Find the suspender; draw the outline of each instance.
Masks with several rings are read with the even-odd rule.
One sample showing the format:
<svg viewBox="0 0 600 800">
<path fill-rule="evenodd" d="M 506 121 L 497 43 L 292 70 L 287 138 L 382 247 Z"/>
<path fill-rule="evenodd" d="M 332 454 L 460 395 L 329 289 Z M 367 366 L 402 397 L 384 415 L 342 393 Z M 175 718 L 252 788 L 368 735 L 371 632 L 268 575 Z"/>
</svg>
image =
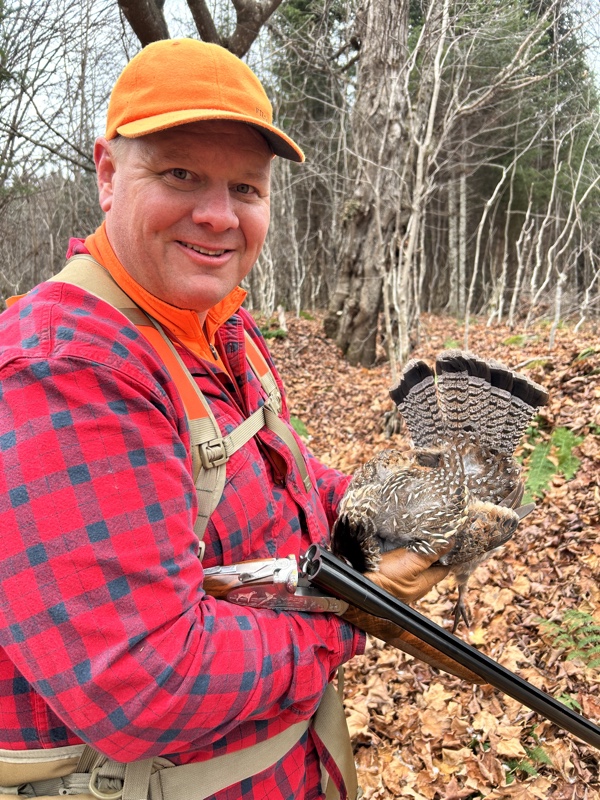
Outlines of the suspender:
<svg viewBox="0 0 600 800">
<path fill-rule="evenodd" d="M 136 326 L 156 352 L 176 385 L 184 406 L 190 431 L 194 478 L 198 501 L 198 514 L 194 528 L 200 543 L 200 559 L 204 552 L 203 538 L 209 518 L 218 504 L 225 484 L 227 460 L 265 426 L 275 433 L 289 449 L 300 473 L 305 490 L 310 491 L 311 483 L 305 459 L 291 431 L 278 415 L 281 410 L 281 396 L 275 379 L 266 361 L 250 336 L 245 333 L 246 358 L 267 395 L 267 402 L 224 438 L 208 403 L 171 341 L 157 321 L 140 309 L 116 283 L 105 269 L 89 255 L 76 255 L 69 260 L 63 270 L 50 280 L 71 283 L 103 299 L 123 314 Z"/>
</svg>

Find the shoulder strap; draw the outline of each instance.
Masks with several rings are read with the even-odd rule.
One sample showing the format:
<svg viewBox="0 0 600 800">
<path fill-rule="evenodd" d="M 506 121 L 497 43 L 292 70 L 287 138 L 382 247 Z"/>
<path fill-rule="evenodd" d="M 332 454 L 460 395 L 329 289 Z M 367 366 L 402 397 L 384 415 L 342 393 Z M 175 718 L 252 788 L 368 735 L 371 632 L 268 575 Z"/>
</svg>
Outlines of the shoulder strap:
<svg viewBox="0 0 600 800">
<path fill-rule="evenodd" d="M 228 435 L 223 437 L 208 403 L 171 341 L 157 321 L 141 310 L 92 256 L 82 254 L 71 257 L 62 271 L 49 280 L 70 283 L 80 287 L 109 303 L 135 325 L 158 354 L 178 389 L 185 408 L 191 439 L 191 450 L 198 503 L 198 514 L 194 529 L 200 543 L 200 558 L 204 551 L 203 538 L 209 518 L 218 504 L 225 484 L 227 460 L 263 427 L 267 426 L 287 445 L 296 462 L 306 491 L 311 488 L 311 481 L 304 458 L 292 433 L 278 415 L 281 409 L 281 396 L 273 374 L 257 346 L 246 331 L 245 343 L 248 361 L 268 396 L 268 401 Z"/>
<path fill-rule="evenodd" d="M 268 403 L 273 410 L 277 414 L 281 413 L 282 401 L 280 391 L 272 372 L 267 362 L 254 341 L 251 337 L 248 331 L 244 331 L 245 335 L 245 343 L 247 359 L 254 373 L 260 382 L 264 390 L 268 397 Z"/>
</svg>

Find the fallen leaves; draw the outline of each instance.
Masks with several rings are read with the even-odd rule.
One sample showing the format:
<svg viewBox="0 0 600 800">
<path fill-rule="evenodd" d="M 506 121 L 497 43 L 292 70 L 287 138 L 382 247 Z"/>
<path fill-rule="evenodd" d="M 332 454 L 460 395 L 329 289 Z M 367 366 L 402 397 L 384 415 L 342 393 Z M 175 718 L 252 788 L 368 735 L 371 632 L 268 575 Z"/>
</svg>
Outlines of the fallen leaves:
<svg viewBox="0 0 600 800">
<path fill-rule="evenodd" d="M 566 659 L 564 653 L 540 628 L 540 619 L 561 619 L 566 609 L 580 609 L 600 620 L 600 352 L 589 333 L 559 329 L 555 348 L 548 358 L 545 330 L 517 345 L 507 328 L 486 328 L 482 322 L 471 324 L 471 350 L 516 366 L 549 389 L 551 401 L 540 416 L 539 435 L 548 442 L 553 429 L 563 426 L 584 439 L 573 453 L 582 461 L 572 481 L 556 475 L 534 511 L 520 527 L 515 538 L 477 570 L 468 583 L 467 602 L 474 619 L 470 630 L 458 629 L 464 639 L 549 694 L 578 703 L 583 714 L 600 725 L 600 671 Z M 346 666 L 345 701 L 364 800 L 405 797 L 420 800 L 453 800 L 461 798 L 510 799 L 600 800 L 600 753 L 488 686 L 471 686 L 373 640 L 365 653 Z M 386 364 L 370 370 L 350 367 L 340 357 L 333 342 L 325 338 L 318 320 L 288 320 L 289 338 L 269 342 L 288 390 L 289 409 L 308 427 L 311 450 L 325 462 L 349 473 L 384 447 L 409 447 L 402 433 L 386 440 L 382 428 L 382 416 L 392 408 L 387 393 L 391 378 Z M 412 355 L 431 360 L 449 339 L 462 340 L 462 330 L 454 320 L 426 316 L 422 321 L 420 343 Z M 448 624 L 455 601 L 453 581 L 447 578 L 419 603 L 419 610 L 440 624 Z"/>
</svg>

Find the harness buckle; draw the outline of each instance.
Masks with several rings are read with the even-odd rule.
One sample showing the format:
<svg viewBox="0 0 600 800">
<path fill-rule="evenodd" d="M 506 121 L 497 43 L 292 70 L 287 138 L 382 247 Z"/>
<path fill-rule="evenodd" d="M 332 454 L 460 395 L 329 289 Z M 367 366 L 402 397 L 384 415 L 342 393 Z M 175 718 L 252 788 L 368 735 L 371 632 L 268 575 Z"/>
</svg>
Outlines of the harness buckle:
<svg viewBox="0 0 600 800">
<path fill-rule="evenodd" d="M 89 790 L 94 796 L 100 800 L 119 800 L 122 798 L 123 790 L 123 786 L 115 792 L 104 792 L 96 786 L 96 780 L 101 769 L 99 765 L 93 769 L 91 775 L 89 783 Z"/>
<path fill-rule="evenodd" d="M 268 397 L 267 404 L 273 411 L 278 417 L 282 410 L 282 399 L 281 394 L 277 386 L 274 390 L 269 393 Z"/>
<path fill-rule="evenodd" d="M 219 438 L 200 444 L 199 449 L 201 461 L 204 468 L 209 469 L 220 466 L 226 463 L 228 459 L 227 449 L 223 438 Z"/>
</svg>

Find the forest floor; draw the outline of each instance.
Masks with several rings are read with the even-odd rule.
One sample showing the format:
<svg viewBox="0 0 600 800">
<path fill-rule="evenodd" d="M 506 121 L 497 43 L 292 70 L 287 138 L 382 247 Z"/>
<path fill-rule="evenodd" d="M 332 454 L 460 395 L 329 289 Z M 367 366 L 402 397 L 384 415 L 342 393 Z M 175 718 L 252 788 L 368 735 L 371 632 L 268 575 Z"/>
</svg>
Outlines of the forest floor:
<svg viewBox="0 0 600 800">
<path fill-rule="evenodd" d="M 469 630 L 462 623 L 456 634 L 546 692 L 566 702 L 600 725 L 600 670 L 590 652 L 600 641 L 600 589 L 600 338 L 597 330 L 559 329 L 553 351 L 548 351 L 548 328 L 541 327 L 522 337 L 502 327 L 486 328 L 484 322 L 475 322 L 470 329 L 470 349 L 482 357 L 493 357 L 531 376 L 550 391 L 550 401 L 537 420 L 536 434 L 522 447 L 525 469 L 531 466 L 535 444 L 546 447 L 544 464 L 554 476 L 511 542 L 472 574 L 466 597 L 473 619 Z M 364 799 L 411 797 L 417 800 L 453 800 L 460 798 L 581 798 L 600 800 L 600 753 L 491 687 L 474 686 L 432 668 L 372 638 L 365 653 L 346 667 L 345 702 Z M 369 370 L 345 364 L 332 341 L 325 338 L 318 318 L 288 319 L 288 338 L 268 341 L 286 383 L 291 413 L 305 424 L 310 449 L 326 463 L 349 472 L 383 448 L 406 445 L 403 432 L 386 439 L 382 427 L 383 414 L 392 408 L 388 395 L 390 372 L 386 363 Z M 424 317 L 419 343 L 412 355 L 431 361 L 440 349 L 461 345 L 463 326 L 450 318 Z M 417 609 L 448 629 L 456 595 L 452 578 L 446 579 L 417 604 Z M 580 643 L 581 656 L 573 658 L 573 645 L 557 638 L 573 611 L 581 612 L 580 621 L 592 640 Z M 561 628 L 550 632 L 541 620 L 553 621 Z M 568 431 L 566 444 L 553 433 L 558 429 Z"/>
</svg>

